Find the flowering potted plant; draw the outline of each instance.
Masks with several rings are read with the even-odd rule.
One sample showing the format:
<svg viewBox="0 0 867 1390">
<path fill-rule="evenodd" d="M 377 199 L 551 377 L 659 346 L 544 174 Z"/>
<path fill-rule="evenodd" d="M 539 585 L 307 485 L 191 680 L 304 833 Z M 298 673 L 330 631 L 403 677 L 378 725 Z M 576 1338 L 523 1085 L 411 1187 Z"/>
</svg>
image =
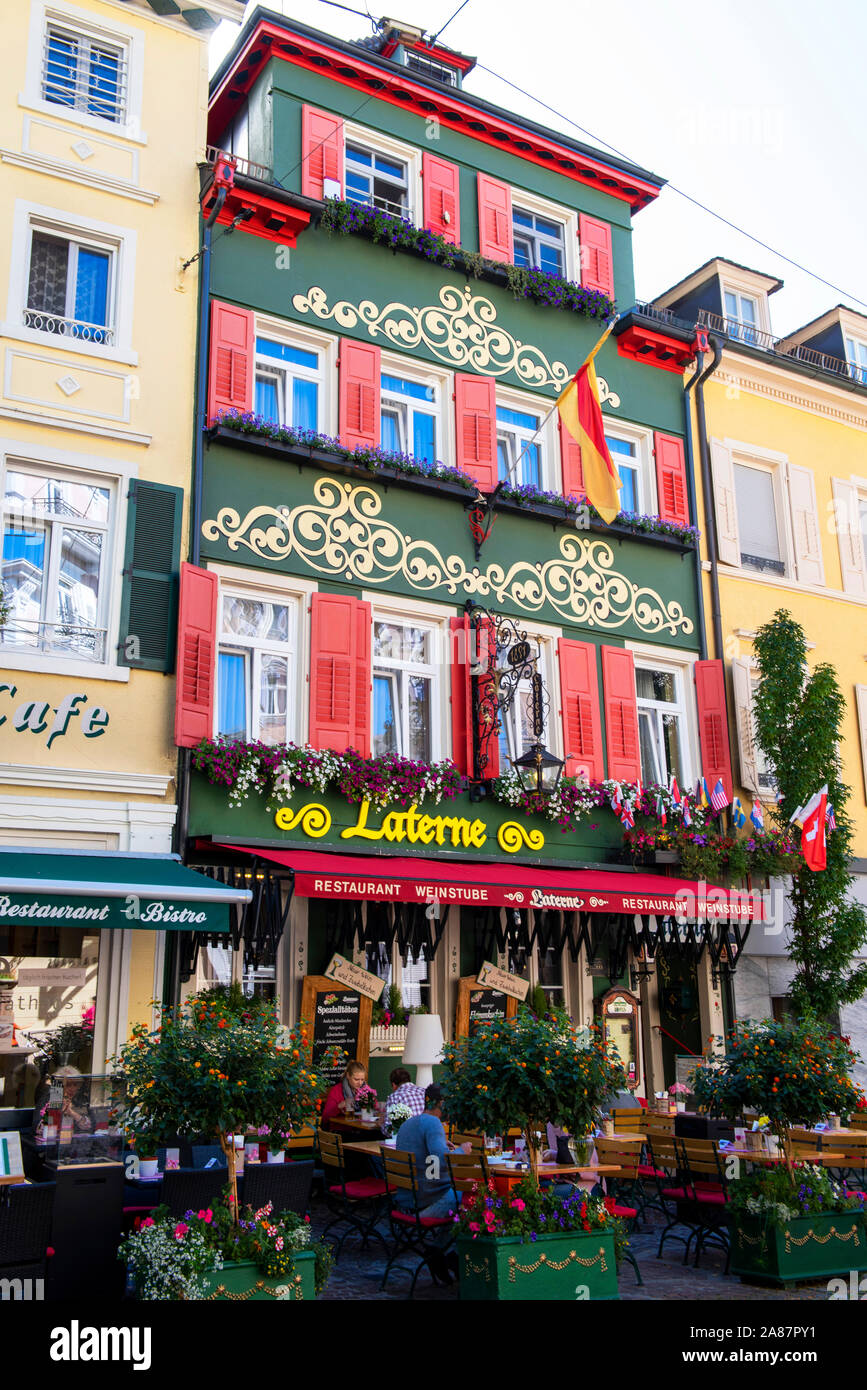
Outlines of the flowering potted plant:
<svg viewBox="0 0 867 1390">
<path fill-rule="evenodd" d="M 140 1299 L 182 1299 L 246 1301 L 272 1299 L 312 1299 L 326 1284 L 333 1257 L 330 1245 L 312 1242 L 309 1220 L 289 1211 L 275 1217 L 270 1203 L 255 1211 L 248 1207 L 236 1222 L 227 1189 L 226 1202 L 215 1209 L 188 1211 L 180 1221 L 170 1216 L 164 1207 L 142 1221 L 137 1230 L 123 1241 L 118 1255 L 127 1262 Z"/>
<path fill-rule="evenodd" d="M 492 1182 L 474 1189 L 455 1217 L 461 1274 L 460 1291 L 461 1299 L 486 1300 L 618 1299 L 617 1266 L 626 1243 L 624 1224 L 607 1209 L 603 1198 L 579 1191 L 566 1199 L 538 1187 L 534 1177 L 527 1177 L 502 1196 Z M 576 1295 L 576 1285 L 585 1292 Z"/>
<path fill-rule="evenodd" d="M 578 1137 L 593 1129 L 598 1111 L 615 1095 L 626 1088 L 626 1074 L 596 1025 L 580 1032 L 564 1014 L 537 1016 L 523 1008 L 514 1019 L 483 1024 L 474 1035 L 443 1046 L 441 1082 L 445 1112 L 461 1130 L 503 1134 L 513 1127 L 522 1130 L 528 1157 L 528 1190 L 538 1193 L 537 1171 L 538 1149 L 537 1133 L 544 1134 L 548 1122 Z M 588 1298 L 597 1296 L 595 1279 L 590 1279 L 590 1270 L 614 1269 L 613 1228 L 586 1232 L 580 1224 L 561 1231 L 550 1224 L 533 1228 L 536 1238 L 529 1272 L 548 1288 L 547 1265 L 563 1259 L 563 1236 L 567 1234 L 569 1261 L 588 1274 Z M 463 1227 L 457 1236 L 463 1297 L 481 1296 L 471 1274 L 484 1252 L 489 1279 L 499 1267 L 498 1230 L 485 1237 L 485 1252 Z M 558 1296 L 532 1293 L 526 1276 L 523 1297 Z M 574 1278 L 571 1292 L 559 1295 L 574 1298 Z M 508 1228 L 509 1237 L 520 1234 Z M 599 1297 L 613 1296 L 604 1290 Z"/>
<path fill-rule="evenodd" d="M 365 1083 L 355 1092 L 355 1100 L 356 1108 L 360 1113 L 360 1117 L 363 1122 L 370 1123 L 375 1122 L 376 1116 L 377 1092 Z"/>
<path fill-rule="evenodd" d="M 858 1059 L 846 1039 L 831 1033 L 823 1022 L 809 1015 L 797 1020 L 742 1021 L 726 1038 L 727 1054 L 713 1066 L 704 1066 L 692 1075 L 691 1084 L 698 1105 L 710 1114 L 735 1119 L 747 1108 L 758 1112 L 757 1133 L 764 1127 L 775 1137 L 785 1159 L 769 1171 L 739 1175 L 729 1183 L 732 1271 L 746 1277 L 757 1273 L 781 1283 L 862 1267 L 867 1240 L 863 1209 L 855 1210 L 839 1185 L 819 1184 L 813 1169 L 803 1182 L 804 1166 L 793 1161 L 785 1140 L 789 1126 L 814 1124 L 830 1111 L 855 1109 L 862 1092 L 847 1073 Z M 747 1198 L 760 1198 L 759 1205 L 747 1206 Z"/>
<path fill-rule="evenodd" d="M 412 1117 L 412 1112 L 409 1106 L 404 1103 L 398 1102 L 390 1107 L 386 1112 L 386 1119 L 388 1131 L 390 1135 L 395 1136 L 403 1123 L 404 1123 Z"/>
<path fill-rule="evenodd" d="M 689 1087 L 680 1082 L 676 1082 L 669 1087 L 668 1092 L 675 1109 L 675 1113 L 683 1113 L 686 1108 L 686 1102 L 684 1098 L 690 1093 Z"/>
</svg>

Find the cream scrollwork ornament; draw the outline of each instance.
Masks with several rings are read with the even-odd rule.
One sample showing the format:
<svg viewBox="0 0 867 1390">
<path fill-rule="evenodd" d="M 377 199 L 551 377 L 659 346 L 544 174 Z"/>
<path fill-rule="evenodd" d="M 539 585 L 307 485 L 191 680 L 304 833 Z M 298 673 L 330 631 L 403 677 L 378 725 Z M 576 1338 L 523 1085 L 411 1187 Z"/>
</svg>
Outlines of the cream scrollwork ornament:
<svg viewBox="0 0 867 1390">
<path fill-rule="evenodd" d="M 316 574 L 350 583 L 386 585 L 398 580 L 418 593 L 444 592 L 461 598 L 494 599 L 502 605 L 535 615 L 551 609 L 572 624 L 612 631 L 631 624 L 643 633 L 692 634 L 695 625 L 676 600 L 666 600 L 650 587 L 640 586 L 614 568 L 614 551 L 609 542 L 568 533 L 561 537 L 556 555 L 545 561 L 518 560 L 507 567 L 493 562 L 484 570 L 469 567 L 459 554 L 443 555 L 434 543 L 409 535 L 382 517 L 382 499 L 373 488 L 321 476 L 313 486 L 314 501 L 293 508 L 258 505 L 243 515 L 228 506 L 203 523 L 202 534 L 207 541 L 224 541 L 230 553 L 246 550 L 259 558 L 284 561 L 294 557 Z"/>
</svg>

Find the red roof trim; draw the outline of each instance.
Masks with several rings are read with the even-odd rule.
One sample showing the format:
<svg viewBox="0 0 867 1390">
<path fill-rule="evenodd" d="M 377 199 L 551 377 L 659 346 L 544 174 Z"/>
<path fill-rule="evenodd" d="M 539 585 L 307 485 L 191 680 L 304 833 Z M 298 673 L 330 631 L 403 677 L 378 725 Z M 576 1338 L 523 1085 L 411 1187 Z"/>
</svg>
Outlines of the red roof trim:
<svg viewBox="0 0 867 1390">
<path fill-rule="evenodd" d="M 215 221 L 220 225 L 229 225 L 240 212 L 248 214 L 240 224 L 241 229 L 274 242 L 292 247 L 296 245 L 297 235 L 310 224 L 311 216 L 309 212 L 261 194 L 235 187 L 228 190 L 226 199 Z M 216 185 L 211 183 L 202 200 L 202 212 L 206 218 L 213 206 L 216 195 Z"/>
<path fill-rule="evenodd" d="M 251 848 L 220 843 L 219 847 L 263 859 L 295 872 L 295 892 L 301 896 L 361 900 L 429 902 L 432 898 L 448 902 L 518 908 L 537 906 L 596 913 L 674 915 L 684 903 L 699 909 L 688 916 L 729 917 L 732 908 L 738 921 L 762 919 L 762 903 L 741 890 L 729 890 L 665 876 L 618 873 L 613 871 L 540 869 L 531 864 L 467 863 L 383 855 L 355 856 L 298 849 Z"/>
<path fill-rule="evenodd" d="M 208 141 L 216 143 L 233 116 L 239 99 L 247 93 L 266 63 L 274 55 L 312 71 L 330 71 L 333 79 L 368 95 L 373 90 L 382 99 L 426 117 L 435 115 L 446 127 L 458 130 L 494 147 L 508 150 L 539 166 L 552 169 L 585 185 L 598 188 L 628 203 L 634 212 L 658 197 L 658 187 L 518 125 L 464 103 L 458 89 L 433 90 L 415 83 L 407 69 L 389 76 L 363 58 L 362 53 L 350 56 L 298 33 L 262 19 L 211 98 Z"/>
<path fill-rule="evenodd" d="M 674 337 L 633 324 L 617 338 L 618 354 L 627 358 L 681 375 L 685 366 L 695 358 L 695 345 L 685 343 Z"/>
</svg>

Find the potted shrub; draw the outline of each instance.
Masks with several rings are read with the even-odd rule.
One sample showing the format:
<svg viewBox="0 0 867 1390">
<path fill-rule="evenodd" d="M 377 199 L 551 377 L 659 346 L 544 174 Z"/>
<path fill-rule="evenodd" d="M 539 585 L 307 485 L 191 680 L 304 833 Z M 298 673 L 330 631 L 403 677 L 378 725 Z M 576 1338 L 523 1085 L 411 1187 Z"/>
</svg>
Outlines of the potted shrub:
<svg viewBox="0 0 867 1390">
<path fill-rule="evenodd" d="M 769 1170 L 736 1175 L 729 1183 L 732 1271 L 746 1277 L 762 1277 L 778 1283 L 866 1267 L 867 1240 L 863 1204 L 852 1198 L 822 1170 L 793 1162 L 786 1145 L 786 1132 L 792 1125 L 814 1125 L 830 1111 L 851 1111 L 857 1107 L 861 1093 L 847 1072 L 858 1059 L 846 1039 L 835 1035 L 818 1019 L 808 1016 L 801 1019 L 743 1021 L 726 1037 L 727 1054 L 715 1064 L 695 1071 L 690 1081 L 697 1105 L 710 1114 L 736 1120 L 745 1109 L 759 1113 L 759 1128 L 775 1136 L 779 1153 L 786 1157 Z"/>
<path fill-rule="evenodd" d="M 580 1207 L 565 1211 L 550 1192 L 539 1192 L 536 1170 L 538 1156 L 537 1133 L 544 1134 L 548 1121 L 578 1138 L 593 1129 L 599 1110 L 626 1085 L 626 1074 L 596 1026 L 580 1032 L 565 1015 L 537 1015 L 523 1008 L 514 1019 L 483 1024 L 474 1035 L 443 1046 L 441 1070 L 444 1110 L 461 1130 L 501 1134 L 517 1126 L 523 1133 L 530 1166 L 522 1208 L 513 1209 L 506 1199 L 487 1194 L 493 1201 L 494 1222 L 483 1215 L 479 1232 L 473 1232 L 460 1214 L 457 1244 L 461 1275 L 461 1297 L 576 1298 L 576 1284 L 587 1289 L 586 1298 L 616 1298 L 615 1217 L 593 1205 L 590 1217 L 575 1215 Z M 553 1289 L 549 1276 L 555 1267 L 572 1272 Z M 505 1224 L 498 1230 L 497 1217 Z"/>
<path fill-rule="evenodd" d="M 218 1208 L 186 1213 L 180 1222 L 161 1208 L 141 1222 L 139 1228 L 121 1244 L 119 1256 L 126 1260 L 135 1282 L 138 1296 L 141 1300 L 176 1299 L 216 1301 L 311 1300 L 324 1288 L 334 1257 L 329 1245 L 312 1242 L 309 1221 L 290 1211 L 274 1217 L 270 1203 L 255 1212 L 248 1207 L 235 1222 L 227 1193 L 226 1203 Z"/>
<path fill-rule="evenodd" d="M 160 1026 L 151 1032 L 139 1024 L 116 1060 L 114 1076 L 120 1122 L 135 1145 L 139 1128 L 148 1135 L 148 1145 L 171 1141 L 175 1135 L 201 1136 L 217 1141 L 226 1155 L 229 1179 L 229 1204 L 237 1225 L 236 1136 L 243 1136 L 249 1127 L 268 1127 L 270 1147 L 285 1150 L 291 1126 L 315 1123 L 327 1082 L 312 1064 L 312 1038 L 304 1024 L 290 1031 L 283 1045 L 278 1041 L 280 1030 L 273 1010 L 261 1011 L 241 1021 L 224 1010 L 218 1000 L 192 996 L 180 1010 L 163 1010 Z"/>
</svg>

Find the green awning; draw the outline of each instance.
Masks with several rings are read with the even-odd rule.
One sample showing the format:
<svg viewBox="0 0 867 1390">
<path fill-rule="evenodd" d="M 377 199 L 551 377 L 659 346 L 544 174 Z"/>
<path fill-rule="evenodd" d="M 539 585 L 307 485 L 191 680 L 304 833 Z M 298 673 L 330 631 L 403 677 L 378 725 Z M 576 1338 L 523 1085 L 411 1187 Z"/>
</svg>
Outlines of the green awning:
<svg viewBox="0 0 867 1390">
<path fill-rule="evenodd" d="M 226 933 L 229 929 L 229 907 L 252 900 L 250 890 L 225 886 L 183 865 L 178 856 L 116 852 L 84 853 L 78 850 L 44 852 L 16 847 L 0 849 L 0 925 L 43 924 L 89 927 L 96 929 L 144 929 Z"/>
</svg>

